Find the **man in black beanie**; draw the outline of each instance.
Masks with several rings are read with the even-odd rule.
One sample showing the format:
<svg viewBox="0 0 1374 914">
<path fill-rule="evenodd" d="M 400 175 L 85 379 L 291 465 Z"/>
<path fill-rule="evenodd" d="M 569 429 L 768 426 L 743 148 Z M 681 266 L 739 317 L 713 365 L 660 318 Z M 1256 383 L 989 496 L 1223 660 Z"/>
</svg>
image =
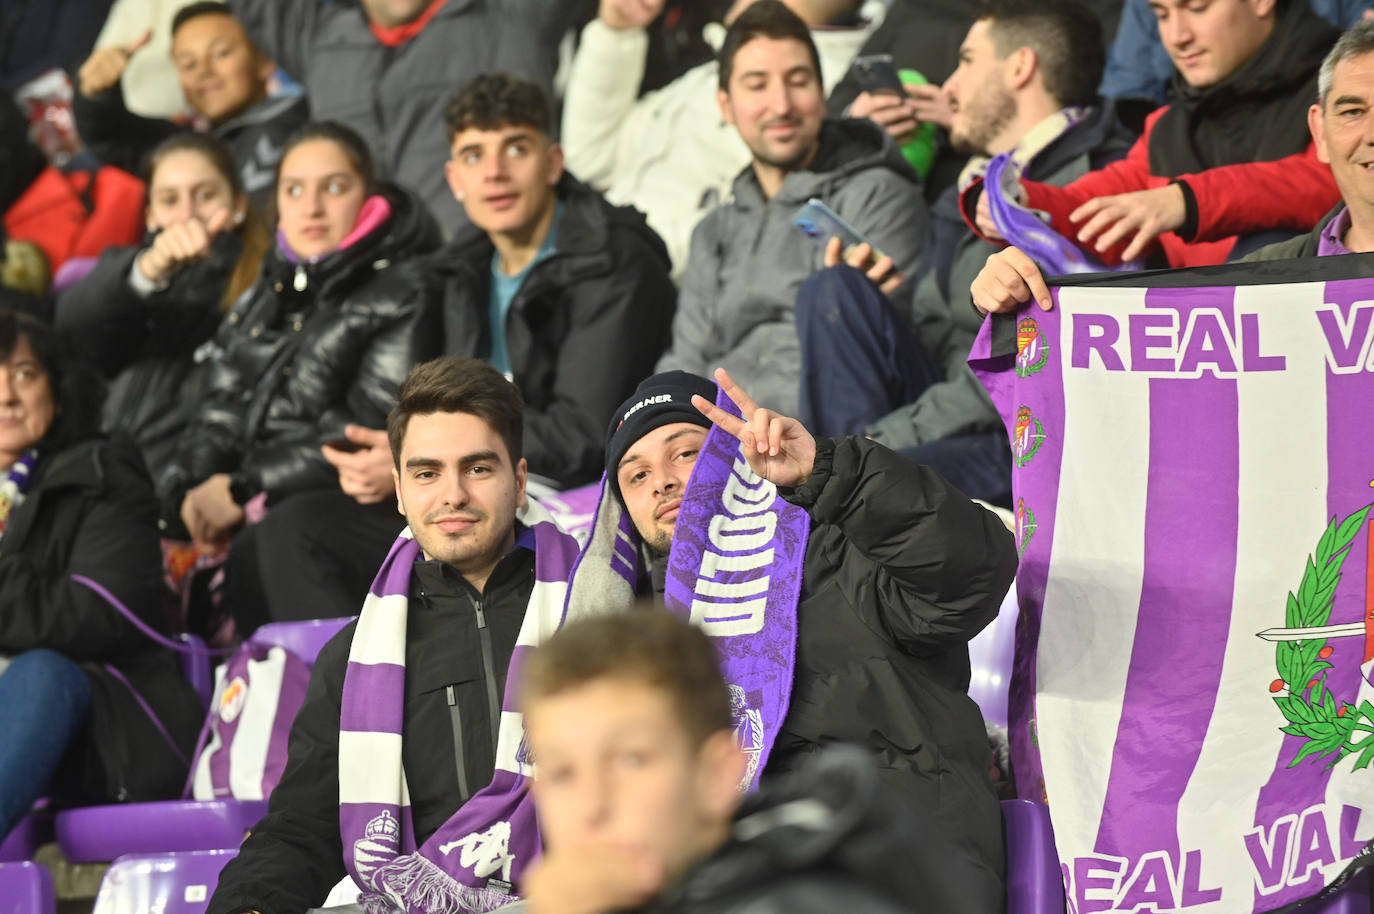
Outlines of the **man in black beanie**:
<svg viewBox="0 0 1374 914">
<path fill-rule="evenodd" d="M 987 775 L 988 747 L 981 714 L 966 694 L 970 675 L 967 642 L 994 618 L 1015 572 L 1017 557 L 1012 535 L 995 515 L 971 501 L 934 472 L 860 436 L 817 440 L 796 420 L 760 407 L 720 369 L 718 384 L 685 372 L 662 373 L 646 380 L 613 415 L 607 433 L 606 481 L 591 536 L 569 583 L 569 606 L 613 609 L 647 597 L 697 624 L 716 640 L 735 706 L 737 737 L 750 760 L 749 781 L 791 772 L 830 742 L 854 743 L 873 753 L 886 786 L 904 793 L 943 839 L 939 844 L 941 885 L 924 885 L 917 910 L 997 913 L 1003 909 L 1004 859 L 1000 809 Z"/>
</svg>

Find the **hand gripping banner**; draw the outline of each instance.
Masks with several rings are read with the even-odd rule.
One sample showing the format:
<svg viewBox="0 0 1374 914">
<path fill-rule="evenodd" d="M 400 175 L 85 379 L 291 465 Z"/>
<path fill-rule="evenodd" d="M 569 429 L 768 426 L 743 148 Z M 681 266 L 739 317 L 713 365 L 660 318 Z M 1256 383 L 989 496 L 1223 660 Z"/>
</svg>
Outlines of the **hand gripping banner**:
<svg viewBox="0 0 1374 914">
<path fill-rule="evenodd" d="M 1374 406 L 1374 258 L 1357 255 L 1299 261 L 1053 280 L 1054 308 L 989 318 L 970 358 L 1006 422 L 1013 455 L 1021 614 L 1009 709 L 1018 794 L 1048 803 L 1071 912 L 1183 912 L 1209 914 L 1273 911 L 1321 892 L 1362 865 L 1374 828 Z"/>
</svg>

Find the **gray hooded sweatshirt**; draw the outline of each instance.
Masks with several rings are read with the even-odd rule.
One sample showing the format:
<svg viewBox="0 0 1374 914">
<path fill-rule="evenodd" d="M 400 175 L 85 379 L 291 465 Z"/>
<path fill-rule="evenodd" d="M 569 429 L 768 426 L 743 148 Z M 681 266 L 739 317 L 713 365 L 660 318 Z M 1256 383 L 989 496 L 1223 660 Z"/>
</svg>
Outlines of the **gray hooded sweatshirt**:
<svg viewBox="0 0 1374 914">
<path fill-rule="evenodd" d="M 823 247 L 805 237 L 792 223 L 793 214 L 812 197 L 819 198 L 881 251 L 892 256 L 898 269 L 910 275 L 918 259 L 929 221 L 920 183 L 887 133 L 868 120 L 825 121 L 813 167 L 789 173 L 774 198 L 766 199 L 751 165 L 733 181 L 733 198 L 710 212 L 695 229 L 674 321 L 672 347 L 658 363 L 657 371 L 680 369 L 706 376 L 721 366 L 761 405 L 795 417 L 799 403 L 800 350 L 794 318 L 797 293 L 804 280 L 823 266 Z"/>
</svg>

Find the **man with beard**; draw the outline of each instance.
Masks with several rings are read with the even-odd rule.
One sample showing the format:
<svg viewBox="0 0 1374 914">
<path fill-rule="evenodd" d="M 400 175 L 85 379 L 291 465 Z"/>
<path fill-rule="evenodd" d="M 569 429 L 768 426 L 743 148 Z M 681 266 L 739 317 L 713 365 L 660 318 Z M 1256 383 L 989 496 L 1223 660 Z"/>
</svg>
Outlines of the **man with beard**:
<svg viewBox="0 0 1374 914">
<path fill-rule="evenodd" d="M 1124 159 L 1060 187 L 1023 179 L 1022 200 L 1030 209 L 1047 213 L 1052 228 L 1108 264 L 1149 254 L 1152 262 L 1178 267 L 1214 264 L 1239 257 L 1280 233 L 1308 232 L 1341 197 L 1330 170 L 1320 159 L 1307 131 L 1306 114 L 1317 93 L 1317 69 L 1340 32 L 1313 12 L 1305 0 L 1150 0 L 1163 46 L 1175 65 L 1172 103 L 1147 117 L 1144 133 Z M 977 202 L 977 226 L 993 241 L 1001 238 L 990 231 L 986 199 Z"/>
<path fill-rule="evenodd" d="M 815 305 L 798 311 L 815 319 L 799 327 L 807 373 L 812 428 L 823 435 L 861 432 L 938 470 L 970 496 L 1001 502 L 1010 495 L 1010 460 L 998 413 L 965 362 L 981 318 L 963 302 L 962 292 L 997 247 L 972 233 L 960 214 L 960 192 L 980 178 L 991 156 L 1007 152 L 1028 177 L 1059 186 L 1124 155 L 1132 140 L 1109 107 L 1095 106 L 1095 90 L 1104 63 L 1100 27 L 1092 12 L 1076 0 L 990 0 L 981 7 L 960 48 L 958 68 L 943 87 L 955 104 L 950 137 L 955 148 L 971 157 L 957 184 L 937 198 L 926 248 L 926 268 L 916 286 L 910 312 L 917 336 L 871 283 L 842 266 L 816 275 L 802 295 Z"/>
<path fill-rule="evenodd" d="M 659 362 L 659 371 L 679 369 L 701 374 L 722 365 L 764 404 L 788 414 L 796 412 L 802 371 L 794 310 L 798 291 L 805 279 L 824 265 L 821 247 L 806 240 L 792 220 L 811 197 L 822 200 L 885 256 L 874 268 L 911 270 L 917 258 L 928 221 L 919 181 L 888 134 L 868 120 L 826 120 L 819 56 L 806 24 L 778 0 L 759 0 L 740 15 L 730 27 L 720 53 L 718 101 L 723 118 L 738 130 L 753 159 L 733 183 L 733 199 L 710 212 L 695 229 L 679 296 L 671 348 Z"/>
</svg>

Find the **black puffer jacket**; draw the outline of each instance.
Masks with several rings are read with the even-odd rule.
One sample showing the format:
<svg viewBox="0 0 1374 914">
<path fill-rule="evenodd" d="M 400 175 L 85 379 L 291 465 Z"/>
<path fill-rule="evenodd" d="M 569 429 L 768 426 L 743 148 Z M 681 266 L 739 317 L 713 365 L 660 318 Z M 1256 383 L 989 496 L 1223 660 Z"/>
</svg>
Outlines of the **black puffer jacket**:
<svg viewBox="0 0 1374 914">
<path fill-rule="evenodd" d="M 1017 556 L 1012 535 L 994 514 L 976 505 L 935 472 L 865 438 L 818 439 L 813 472 L 804 486 L 780 494 L 809 512 L 812 524 L 804 561 L 793 684 L 788 711 L 775 740 L 763 782 L 797 770 L 835 741 L 863 746 L 877 758 L 880 780 L 917 810 L 944 841 L 943 871 L 966 890 L 959 909 L 966 914 L 1001 914 L 1004 862 L 1000 808 L 988 777 L 989 752 L 982 714 L 966 693 L 971 678 L 967 642 L 995 618 L 1016 570 Z"/>
<path fill-rule="evenodd" d="M 664 244 L 634 208 L 612 206 L 587 186 L 565 174 L 557 189 L 563 210 L 554 253 L 534 265 L 512 301 L 507 319 L 506 338 L 513 378 L 525 398 L 524 451 L 532 472 L 568 486 L 594 481 L 601 471 L 605 423 L 614 410 L 648 374 L 669 344 L 677 294 L 669 275 L 670 263 Z M 431 259 L 442 305 L 427 316 L 430 329 L 422 336 L 452 355 L 484 358 L 490 347 L 489 308 L 493 246 L 486 236 L 448 248 Z"/>
<path fill-rule="evenodd" d="M 222 317 L 221 301 L 243 245 L 235 234 L 223 233 L 214 240 L 209 257 L 193 263 L 174 275 L 167 287 L 143 298 L 128 281 L 136 259 L 147 246 L 111 248 L 104 252 L 92 272 L 58 296 L 53 323 L 80 357 L 109 380 L 102 423 L 106 430 L 117 429 L 131 436 L 140 447 L 158 492 L 199 393 L 204 371 L 192 358 L 197 348 L 212 336 Z"/>
<path fill-rule="evenodd" d="M 183 784 L 203 712 L 173 653 L 156 645 L 93 591 L 71 580 L 71 574 L 85 575 L 102 585 L 152 628 L 166 632 L 161 607 L 161 581 L 155 497 L 136 447 L 127 438 L 89 439 L 40 458 L 22 504 L 13 512 L 0 545 L 0 653 L 13 654 L 39 648 L 51 649 L 79 663 L 92 682 L 91 720 L 80 745 L 69 751 L 54 788 L 61 799 L 83 802 L 138 801 L 174 798 Z M 177 745 L 175 751 L 140 706 L 130 686 L 147 701 Z"/>
<path fill-rule="evenodd" d="M 438 227 L 415 197 L 390 185 L 383 190 L 392 208 L 391 218 L 358 241 L 312 265 L 291 263 L 275 247 L 266 257 L 260 279 L 234 306 L 217 331 L 205 388 L 170 469 L 163 514 L 170 528 L 178 531 L 180 502 L 188 489 L 217 473 L 231 473 L 233 497 L 241 504 L 263 491 L 272 500 L 293 492 L 337 485 L 337 475 L 319 452 L 322 442 L 342 438 L 343 427 L 350 422 L 380 428 L 414 359 L 416 324 L 426 294 L 422 274 L 410 260 L 438 247 Z"/>
<path fill-rule="evenodd" d="M 769 783 L 743 801 L 728 841 L 662 893 L 642 914 L 829 914 L 840 910 L 851 914 L 945 914 L 966 909 L 967 890 L 942 863 L 948 853 L 946 835 L 926 821 L 881 782 L 871 758 L 853 747 L 830 747 L 798 773 Z"/>
</svg>

